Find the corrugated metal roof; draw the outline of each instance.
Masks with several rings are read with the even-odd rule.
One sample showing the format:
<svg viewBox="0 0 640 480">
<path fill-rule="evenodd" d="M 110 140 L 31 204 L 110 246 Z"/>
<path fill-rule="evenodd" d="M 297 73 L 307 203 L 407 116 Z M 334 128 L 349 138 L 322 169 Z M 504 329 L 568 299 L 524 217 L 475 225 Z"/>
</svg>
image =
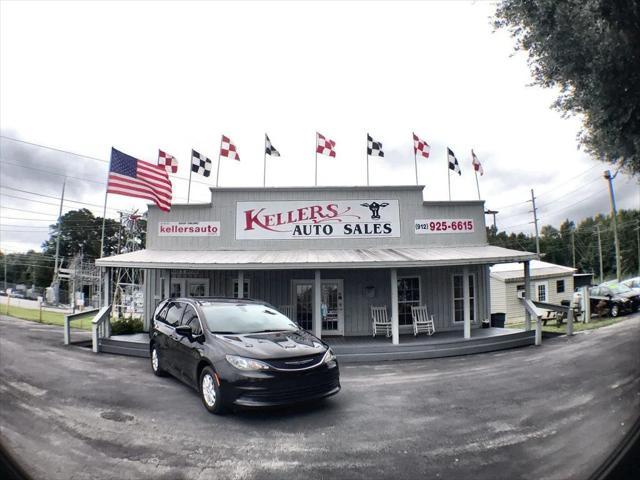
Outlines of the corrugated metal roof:
<svg viewBox="0 0 640 480">
<path fill-rule="evenodd" d="M 537 277 L 546 277 L 571 275 L 577 270 L 573 268 L 541 261 L 533 259 L 530 263 L 530 274 L 532 278 Z M 517 263 L 504 263 L 504 264 L 492 266 L 490 271 L 491 277 L 505 281 L 523 279 L 524 275 L 523 265 Z"/>
<path fill-rule="evenodd" d="M 354 268 L 434 266 L 485 264 L 530 260 L 536 257 L 534 253 L 517 251 L 495 246 L 484 245 L 459 247 L 403 248 L 329 249 L 263 250 L 227 250 L 191 251 L 143 250 L 100 259 L 96 261 L 97 266 L 121 267 L 192 269 L 221 270 L 242 268 L 255 270 L 266 269 Z"/>
</svg>

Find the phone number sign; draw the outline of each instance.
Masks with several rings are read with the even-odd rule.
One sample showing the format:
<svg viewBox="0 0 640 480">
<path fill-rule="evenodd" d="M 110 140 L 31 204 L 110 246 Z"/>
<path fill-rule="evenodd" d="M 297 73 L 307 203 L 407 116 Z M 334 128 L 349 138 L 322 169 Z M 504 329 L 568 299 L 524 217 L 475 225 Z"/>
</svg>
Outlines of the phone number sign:
<svg viewBox="0 0 640 480">
<path fill-rule="evenodd" d="M 474 221 L 471 219 L 416 219 L 414 231 L 417 234 L 432 234 L 455 233 L 473 233 L 475 229 Z"/>
</svg>

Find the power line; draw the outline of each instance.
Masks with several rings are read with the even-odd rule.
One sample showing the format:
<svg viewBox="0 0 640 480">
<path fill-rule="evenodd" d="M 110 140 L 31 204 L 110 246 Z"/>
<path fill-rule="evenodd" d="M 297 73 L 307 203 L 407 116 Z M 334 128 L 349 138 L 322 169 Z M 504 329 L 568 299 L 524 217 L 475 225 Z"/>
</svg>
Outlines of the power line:
<svg viewBox="0 0 640 480">
<path fill-rule="evenodd" d="M 4 164 L 18 167 L 30 170 L 31 171 L 36 171 L 66 178 L 85 181 L 91 182 L 103 185 L 106 185 L 106 182 L 96 180 L 83 177 L 77 177 L 57 172 L 50 170 L 41 169 L 30 166 L 27 166 L 5 161 L 0 159 L 0 163 Z"/>
<path fill-rule="evenodd" d="M 109 163 L 111 161 L 91 156 L 85 155 L 70 151 L 48 146 L 32 142 L 21 140 L 3 135 L 0 135 L 0 138 L 33 146 L 51 150 L 83 158 L 85 158 L 105 163 Z M 190 181 L 188 177 L 184 177 L 168 173 L 168 176 L 171 178 L 180 180 L 188 182 Z M 213 185 L 207 182 L 201 181 L 197 179 L 192 179 L 191 182 L 194 183 L 198 183 L 209 187 L 213 187 Z"/>
</svg>

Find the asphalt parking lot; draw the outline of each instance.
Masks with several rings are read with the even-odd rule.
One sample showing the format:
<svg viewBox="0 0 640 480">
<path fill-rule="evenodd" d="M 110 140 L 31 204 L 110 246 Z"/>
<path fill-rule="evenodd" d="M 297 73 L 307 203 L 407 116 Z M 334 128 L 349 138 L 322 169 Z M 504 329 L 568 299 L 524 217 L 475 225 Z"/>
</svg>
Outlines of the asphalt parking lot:
<svg viewBox="0 0 640 480">
<path fill-rule="evenodd" d="M 0 317 L 0 439 L 34 478 L 53 479 L 126 478 L 177 479 L 346 478 L 421 478 L 552 479 L 585 478 L 607 457 L 640 414 L 640 315 L 615 325 L 575 336 L 546 339 L 542 346 L 471 356 L 407 362 L 342 367 L 342 393 L 325 401 L 278 410 L 242 411 L 222 417 L 207 414 L 196 393 L 174 379 L 154 377 L 146 359 L 91 353 L 88 349 L 62 346 L 62 329 Z"/>
</svg>

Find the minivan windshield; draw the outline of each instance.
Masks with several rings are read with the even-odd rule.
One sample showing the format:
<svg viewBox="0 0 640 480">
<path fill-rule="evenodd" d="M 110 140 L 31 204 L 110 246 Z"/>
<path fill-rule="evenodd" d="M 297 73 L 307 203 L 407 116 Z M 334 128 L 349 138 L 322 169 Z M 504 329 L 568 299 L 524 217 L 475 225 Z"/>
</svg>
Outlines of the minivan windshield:
<svg viewBox="0 0 640 480">
<path fill-rule="evenodd" d="M 273 308 L 258 304 L 209 304 L 205 303 L 200 305 L 204 314 L 207 326 L 212 333 L 239 334 L 284 331 L 298 331 L 298 326 L 288 318 Z"/>
</svg>

